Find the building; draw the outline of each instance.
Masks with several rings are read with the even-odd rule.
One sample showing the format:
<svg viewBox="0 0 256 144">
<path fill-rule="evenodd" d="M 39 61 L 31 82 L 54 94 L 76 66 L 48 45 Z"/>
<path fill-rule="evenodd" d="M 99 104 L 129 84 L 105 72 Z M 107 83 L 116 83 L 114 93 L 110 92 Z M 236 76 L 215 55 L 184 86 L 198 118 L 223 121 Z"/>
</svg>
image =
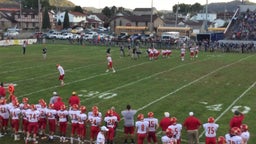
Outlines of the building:
<svg viewBox="0 0 256 144">
<path fill-rule="evenodd" d="M 68 12 L 69 20 L 69 21 L 72 27 L 73 26 L 80 26 L 85 27 L 87 22 L 86 16 L 87 15 L 79 12 Z M 62 13 L 58 13 L 56 17 L 56 21 L 58 22 L 59 20 L 62 24 L 64 21 L 65 13 L 67 12 L 60 12 Z"/>
<path fill-rule="evenodd" d="M 198 21 L 202 20 L 206 20 L 212 22 L 217 18 L 217 14 L 215 13 L 207 13 L 209 14 L 203 13 L 196 13 L 198 14 L 193 16 L 189 19 L 192 20 Z"/>
<path fill-rule="evenodd" d="M 156 8 L 152 7 L 154 8 L 136 8 L 133 10 L 133 14 L 137 16 L 147 15 L 151 15 L 152 12 L 152 15 L 157 15 L 158 11 L 157 12 Z"/>
</svg>

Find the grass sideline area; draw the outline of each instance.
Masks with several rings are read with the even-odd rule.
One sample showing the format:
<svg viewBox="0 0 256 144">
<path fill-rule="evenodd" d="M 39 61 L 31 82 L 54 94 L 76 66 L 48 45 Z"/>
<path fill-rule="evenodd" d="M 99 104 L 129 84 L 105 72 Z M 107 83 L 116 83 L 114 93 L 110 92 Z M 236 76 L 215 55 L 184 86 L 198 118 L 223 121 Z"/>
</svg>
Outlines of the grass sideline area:
<svg viewBox="0 0 256 144">
<path fill-rule="evenodd" d="M 22 97 L 28 97 L 31 103 L 37 103 L 40 98 L 44 98 L 48 104 L 53 91 L 57 91 L 66 104 L 72 92 L 76 91 L 79 95 L 81 99 L 81 103 L 87 107 L 87 113 L 93 105 L 99 106 L 99 111 L 104 114 L 111 106 L 115 106 L 118 113 L 125 109 L 127 104 L 131 105 L 133 109 L 137 109 L 138 113 L 142 113 L 146 116 L 149 111 L 154 112 L 155 116 L 159 121 L 164 115 L 163 113 L 167 111 L 178 119 L 178 123 L 182 123 L 192 110 L 202 123 L 206 123 L 208 117 L 213 116 L 220 126 L 217 132 L 217 136 L 225 135 L 228 131 L 229 127 L 229 122 L 233 115 L 232 110 L 237 109 L 246 113 L 244 123 L 248 124 L 251 137 L 248 144 L 254 144 L 256 129 L 253 128 L 255 124 L 255 106 L 256 97 L 254 96 L 256 92 L 255 86 L 256 80 L 255 75 L 256 69 L 255 65 L 256 57 L 254 54 L 223 53 L 217 52 L 200 52 L 198 58 L 191 61 L 187 50 L 185 61 L 180 60 L 180 51 L 174 50 L 170 58 L 165 58 L 159 57 L 157 60 L 149 61 L 146 55 L 146 49 L 141 49 L 143 53 L 139 59 L 135 60 L 128 56 L 120 57 L 119 47 L 111 47 L 111 53 L 116 73 L 105 72 L 107 66 L 106 57 L 106 46 L 85 46 L 77 45 L 47 44 L 47 59 L 43 61 L 42 52 L 43 45 L 34 44 L 36 45 L 28 45 L 26 54 L 22 56 L 22 47 L 18 46 L 0 47 L 0 81 L 16 84 L 15 93 L 21 103 Z M 58 78 L 59 74 L 56 68 L 57 63 L 61 64 L 65 70 L 65 86 L 61 87 Z M 118 131 L 114 141 L 117 144 L 123 143 L 123 119 L 119 124 Z M 14 142 L 10 134 L 0 138 L 0 143 L 5 144 Z M 186 143 L 187 137 L 184 127 L 182 133 L 182 143 Z M 200 133 L 200 142 L 204 143 L 204 136 L 203 129 L 201 126 Z M 87 139 L 89 139 L 89 125 L 87 128 Z M 22 140 L 14 143 L 25 143 Z M 48 143 L 47 140 L 38 143 Z M 159 144 L 162 135 L 159 135 Z M 59 144 L 59 139 L 54 142 Z M 71 133 L 67 131 L 67 137 Z"/>
</svg>

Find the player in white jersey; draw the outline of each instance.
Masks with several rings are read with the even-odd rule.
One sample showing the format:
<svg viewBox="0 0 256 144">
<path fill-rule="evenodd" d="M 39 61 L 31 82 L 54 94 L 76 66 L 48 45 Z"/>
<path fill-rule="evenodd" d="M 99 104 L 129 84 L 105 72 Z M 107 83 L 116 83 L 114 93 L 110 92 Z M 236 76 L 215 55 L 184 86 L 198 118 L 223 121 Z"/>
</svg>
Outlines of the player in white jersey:
<svg viewBox="0 0 256 144">
<path fill-rule="evenodd" d="M 181 60 L 184 61 L 185 59 L 186 45 L 185 43 L 184 43 L 181 48 L 180 53 Z"/>
<path fill-rule="evenodd" d="M 22 103 L 20 103 L 19 108 L 22 110 L 25 104 L 28 104 L 28 100 L 30 100 L 26 97 L 25 97 L 23 98 L 22 99 Z"/>
<path fill-rule="evenodd" d="M 178 144 L 182 143 L 181 142 L 181 135 L 182 125 L 178 123 L 177 122 L 177 118 L 176 117 L 172 117 L 171 120 L 173 124 L 167 127 L 172 130 L 173 134 L 173 138 L 176 139 L 177 143 Z"/>
<path fill-rule="evenodd" d="M 2 132 L 1 136 L 5 134 L 7 134 L 7 130 L 8 126 L 9 118 L 10 115 L 8 109 L 9 107 L 7 103 L 6 104 L 6 99 L 0 99 L 1 103 L 0 108 L 0 121 L 1 119 L 0 123 L 1 121 L 0 127 L 1 125 L 1 132 Z"/>
<path fill-rule="evenodd" d="M 89 115 L 88 113 L 88 120 L 90 124 L 90 141 L 91 143 L 96 139 L 98 132 L 99 134 L 100 128 L 100 127 L 102 119 L 99 110 L 98 112 L 98 108 L 97 106 L 93 106 L 92 111 L 93 112 Z"/>
<path fill-rule="evenodd" d="M 64 78 L 65 72 L 63 68 L 60 64 L 57 64 L 56 66 L 59 72 L 59 79 L 61 83 L 61 86 L 64 86 Z"/>
<path fill-rule="evenodd" d="M 246 124 L 242 124 L 241 127 L 241 132 L 242 130 L 241 136 L 243 140 L 244 144 L 247 144 L 249 140 L 250 136 L 250 132 L 248 130 L 248 125 Z"/>
<path fill-rule="evenodd" d="M 107 111 L 107 114 L 105 118 L 104 117 L 104 122 L 105 122 L 107 127 L 109 130 L 107 133 L 107 143 L 112 144 L 113 144 L 113 141 L 115 133 L 115 129 L 114 129 L 118 122 L 118 121 L 117 117 L 113 115 L 113 109 L 112 111 L 111 109 Z"/>
<path fill-rule="evenodd" d="M 230 132 L 226 134 L 225 135 L 226 143 L 229 144 L 231 144 L 231 133 Z"/>
<path fill-rule="evenodd" d="M 244 144 L 243 141 L 242 137 L 241 136 L 241 132 L 240 128 L 236 127 L 232 127 L 234 128 L 231 128 L 231 136 L 232 134 L 230 141 L 231 139 L 230 143 L 233 144 Z"/>
<path fill-rule="evenodd" d="M 137 144 L 142 144 L 144 143 L 144 139 L 145 139 L 148 133 L 149 125 L 148 121 L 144 121 L 144 115 L 142 114 L 138 114 L 137 119 L 137 121 L 135 123 L 135 129 L 136 127 L 135 131 L 137 134 Z"/>
<path fill-rule="evenodd" d="M 28 103 L 23 105 L 23 109 L 21 110 L 22 118 L 22 130 L 23 134 L 26 134 L 28 129 L 28 119 L 26 115 L 27 112 L 30 111 L 30 106 Z"/>
<path fill-rule="evenodd" d="M 49 104 L 48 109 L 46 113 L 48 121 L 49 133 L 49 141 L 53 141 L 53 136 L 56 130 L 56 120 L 57 112 L 54 108 L 54 104 Z"/>
<path fill-rule="evenodd" d="M 199 46 L 196 44 L 194 44 L 195 48 L 195 56 L 197 59 L 199 52 Z"/>
<path fill-rule="evenodd" d="M 47 105 L 45 101 L 40 101 L 40 108 L 38 108 L 39 113 L 40 111 L 39 126 L 39 134 L 41 135 L 41 139 L 45 139 L 47 138 L 45 134 L 46 127 L 47 123 L 47 117 L 46 113 L 48 109 L 47 110 Z"/>
<path fill-rule="evenodd" d="M 73 108 L 69 110 L 69 117 L 71 121 L 71 132 L 70 143 L 73 144 L 74 140 L 74 136 L 77 134 L 78 128 L 78 116 L 76 116 L 80 113 L 79 108 L 80 107 L 76 104 L 75 104 L 71 107 Z"/>
<path fill-rule="evenodd" d="M 193 60 L 194 60 L 195 54 L 195 48 L 196 47 L 192 46 L 189 48 L 190 52 L 190 59 Z"/>
<path fill-rule="evenodd" d="M 158 57 L 160 53 L 156 48 L 153 48 L 153 55 L 154 59 L 158 59 Z"/>
<path fill-rule="evenodd" d="M 38 110 L 37 111 L 35 106 L 33 103 L 30 108 L 32 110 L 28 111 L 27 110 L 26 116 L 28 119 L 28 128 L 27 135 L 25 141 L 26 144 L 28 143 L 30 135 L 33 134 L 33 139 L 32 139 L 34 143 L 37 143 L 36 137 L 38 132 L 38 124 L 40 112 Z"/>
<path fill-rule="evenodd" d="M 203 124 L 203 127 L 205 131 L 205 144 L 209 144 L 216 143 L 217 139 L 216 141 L 216 133 L 219 126 L 219 125 L 215 123 L 215 121 L 213 117 L 209 117 L 208 119 L 208 123 Z"/>
<path fill-rule="evenodd" d="M 167 128 L 165 132 L 165 135 L 161 137 L 162 144 L 177 144 L 176 140 L 177 139 L 173 138 L 173 133 L 172 129 L 168 128 Z"/>
<path fill-rule="evenodd" d="M 11 123 L 12 128 L 14 133 L 14 141 L 20 140 L 19 139 L 18 131 L 19 129 L 19 121 L 21 113 L 21 110 L 20 110 L 18 101 L 16 101 L 15 105 L 14 103 L 14 108 L 10 109 Z"/>
<path fill-rule="evenodd" d="M 149 123 L 148 133 L 147 137 L 148 143 L 154 142 L 152 143 L 157 144 L 156 130 L 157 130 L 159 126 L 158 119 L 156 118 L 154 118 L 154 113 L 152 112 L 148 112 L 148 118 L 143 119 Z"/>
<path fill-rule="evenodd" d="M 113 66 L 112 56 L 111 58 L 110 54 L 107 54 L 107 68 L 106 72 L 109 72 L 109 70 L 112 70 L 114 74 L 116 72 Z"/>
<path fill-rule="evenodd" d="M 78 137 L 79 142 L 81 142 L 81 144 L 84 140 L 86 135 L 86 131 L 87 115 L 85 114 L 86 110 L 86 107 L 84 106 L 80 106 L 80 114 L 79 112 L 77 116 L 78 120 L 78 135 L 79 139 Z"/>
<path fill-rule="evenodd" d="M 67 112 L 66 107 L 65 105 L 61 105 L 60 109 L 61 110 L 57 111 L 58 122 L 59 124 L 60 138 L 60 142 L 67 142 L 66 137 L 67 124 L 68 120 L 68 110 Z"/>
</svg>

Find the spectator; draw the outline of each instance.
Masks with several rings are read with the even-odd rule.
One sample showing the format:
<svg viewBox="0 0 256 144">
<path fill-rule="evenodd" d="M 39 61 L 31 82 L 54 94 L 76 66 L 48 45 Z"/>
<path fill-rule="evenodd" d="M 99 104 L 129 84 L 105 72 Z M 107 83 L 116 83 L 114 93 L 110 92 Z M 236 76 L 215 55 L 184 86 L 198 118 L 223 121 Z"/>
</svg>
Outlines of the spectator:
<svg viewBox="0 0 256 144">
<path fill-rule="evenodd" d="M 159 125 L 162 130 L 163 133 L 165 133 L 167 128 L 168 128 L 168 125 L 169 127 L 172 123 L 169 112 L 164 112 L 164 117 L 160 120 L 160 124 Z"/>
<path fill-rule="evenodd" d="M 6 90 L 5 90 L 3 82 L 1 82 L 0 85 L 0 99 L 4 99 L 6 95 Z"/>
<path fill-rule="evenodd" d="M 230 123 L 230 129 L 234 127 L 236 127 L 240 128 L 244 119 L 244 115 L 240 112 L 237 110 L 234 112 L 234 116 L 231 118 Z"/>
<path fill-rule="evenodd" d="M 199 144 L 198 128 L 199 129 L 201 125 L 201 123 L 199 119 L 195 117 L 193 112 L 189 112 L 189 117 L 186 118 L 183 124 L 184 127 L 186 128 L 188 137 L 188 144 Z"/>
<path fill-rule="evenodd" d="M 43 59 L 45 60 L 47 56 L 47 48 L 45 46 L 42 50 Z"/>
<path fill-rule="evenodd" d="M 124 118 L 124 130 L 125 138 L 124 143 L 126 144 L 128 143 L 127 140 L 129 138 L 131 139 L 131 143 L 133 144 L 135 143 L 134 140 L 134 115 L 135 115 L 137 111 L 136 110 L 132 110 L 130 105 L 128 104 L 126 108 L 128 109 L 122 111 L 121 113 Z"/>
<path fill-rule="evenodd" d="M 80 98 L 78 97 L 76 92 L 74 91 L 73 91 L 71 96 L 70 97 L 68 102 L 70 107 L 71 107 L 75 104 L 77 104 L 79 107 L 80 103 Z"/>
<path fill-rule="evenodd" d="M 59 97 L 57 93 L 58 92 L 53 92 L 53 95 L 50 99 L 49 105 L 50 104 L 55 104 L 53 103 L 57 102 L 57 98 Z"/>
<path fill-rule="evenodd" d="M 23 51 L 23 55 L 25 55 L 26 51 L 27 43 L 28 42 L 24 40 L 22 46 Z"/>
<path fill-rule="evenodd" d="M 100 129 L 100 131 L 97 136 L 96 144 L 105 144 L 106 138 L 105 140 L 105 135 L 107 131 L 108 131 L 110 130 L 106 128 L 108 127 L 105 126 L 102 126 Z"/>
</svg>

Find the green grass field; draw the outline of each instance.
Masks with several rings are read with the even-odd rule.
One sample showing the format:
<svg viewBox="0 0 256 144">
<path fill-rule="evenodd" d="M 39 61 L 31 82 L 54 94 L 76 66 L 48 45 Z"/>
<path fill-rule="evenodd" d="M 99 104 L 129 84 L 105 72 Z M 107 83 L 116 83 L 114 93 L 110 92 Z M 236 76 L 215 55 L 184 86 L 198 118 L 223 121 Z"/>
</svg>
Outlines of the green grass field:
<svg viewBox="0 0 256 144">
<path fill-rule="evenodd" d="M 220 126 L 217 132 L 217 136 L 224 135 L 228 132 L 229 122 L 233 115 L 232 109 L 238 108 L 241 111 L 246 111 L 244 123 L 248 124 L 251 135 L 250 140 L 248 144 L 254 144 L 256 129 L 254 129 L 255 123 L 255 103 L 256 99 L 255 95 L 256 91 L 255 87 L 256 79 L 255 75 L 256 69 L 255 65 L 256 57 L 254 54 L 248 54 L 209 52 L 200 52 L 198 58 L 190 61 L 188 51 L 184 62 L 180 61 L 179 55 L 179 51 L 175 50 L 170 58 L 165 59 L 160 57 L 158 60 L 150 61 L 146 58 L 145 49 L 142 49 L 143 53 L 141 57 L 137 60 L 133 60 L 128 56 L 120 58 L 118 47 L 112 47 L 111 52 L 114 66 L 117 72 L 115 73 L 110 72 L 106 73 L 106 46 L 88 46 L 49 44 L 48 47 L 47 59 L 43 61 L 42 52 L 43 45 L 28 45 L 26 55 L 22 55 L 22 50 L 21 46 L 0 47 L 0 81 L 17 84 L 15 94 L 21 102 L 22 97 L 28 97 L 31 103 L 36 103 L 40 98 L 44 98 L 48 103 L 53 91 L 57 91 L 66 103 L 73 90 L 81 96 L 81 102 L 89 111 L 93 105 L 97 105 L 103 114 L 113 105 L 118 112 L 125 109 L 127 104 L 131 104 L 132 108 L 145 115 L 150 111 L 154 112 L 156 118 L 161 119 L 165 111 L 170 112 L 171 116 L 177 117 L 179 123 L 183 123 L 189 112 L 192 110 L 202 123 L 207 122 L 207 118 L 211 116 L 215 117 L 216 121 Z M 65 86 L 60 88 L 58 78 L 59 74 L 56 68 L 57 63 L 61 64 L 65 70 Z M 118 128 L 120 130 L 117 134 L 115 140 L 115 144 L 121 144 L 123 141 L 123 121 L 121 121 Z M 13 143 L 13 139 L 8 135 L 0 139 L 1 144 Z M 187 140 L 185 129 L 183 129 L 182 138 L 184 144 Z M 200 128 L 200 141 L 204 142 L 203 128 Z M 22 141 L 14 143 L 24 143 L 23 139 Z M 39 143 L 47 143 L 47 141 L 42 141 Z"/>
</svg>

